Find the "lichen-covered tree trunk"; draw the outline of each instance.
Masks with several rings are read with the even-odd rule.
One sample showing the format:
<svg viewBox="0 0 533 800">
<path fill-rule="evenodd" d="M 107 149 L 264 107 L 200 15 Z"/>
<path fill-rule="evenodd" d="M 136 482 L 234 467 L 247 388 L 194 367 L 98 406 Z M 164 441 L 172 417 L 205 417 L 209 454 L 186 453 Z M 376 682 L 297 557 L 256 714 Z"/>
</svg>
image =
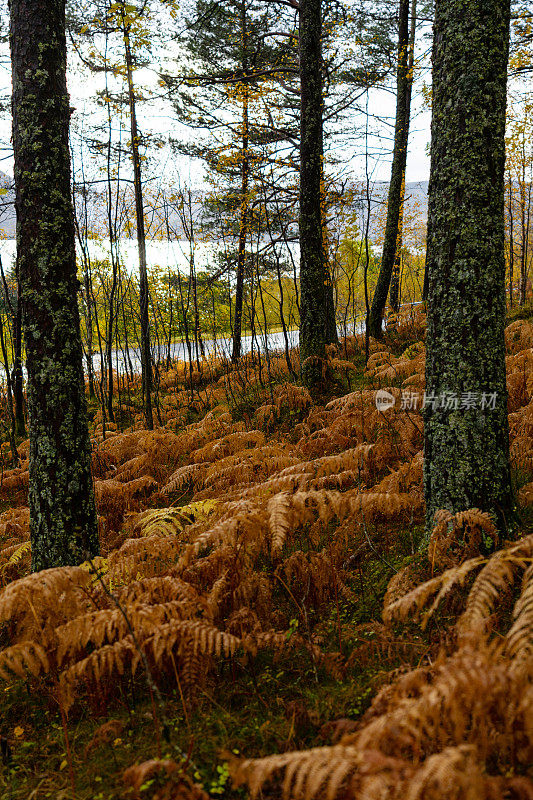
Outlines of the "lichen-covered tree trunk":
<svg viewBox="0 0 533 800">
<path fill-rule="evenodd" d="M 388 197 L 387 216 L 381 264 L 369 317 L 369 334 L 377 339 L 382 337 L 382 322 L 399 242 L 400 219 L 405 189 L 405 176 L 410 116 L 412 75 L 409 69 L 409 14 L 410 0 L 399 0 L 399 28 L 397 78 L 397 97 L 394 146 Z"/>
<path fill-rule="evenodd" d="M 299 225 L 300 247 L 300 352 L 303 380 L 309 387 L 320 383 L 326 350 L 326 345 L 332 338 L 331 324 L 333 303 L 331 282 L 328 271 L 323 244 L 322 173 L 323 149 L 323 108 L 321 47 L 322 25 L 320 0 L 301 0 L 299 20 L 300 75 L 301 79 L 300 154 L 300 210 Z"/>
<path fill-rule="evenodd" d="M 15 163 L 18 265 L 28 380 L 27 386 L 30 442 L 29 479 L 30 526 L 33 570 L 77 563 L 98 553 L 97 523 L 90 467 L 91 453 L 87 422 L 77 293 L 76 260 L 68 140 L 70 110 L 66 82 L 65 0 L 10 0 L 10 36 L 13 90 L 13 140 Z"/>
<path fill-rule="evenodd" d="M 504 184 L 506 87 L 510 8 L 509 0 L 436 0 L 433 76 L 433 105 L 428 256 L 428 309 L 424 475 L 428 533 L 436 510 L 443 508 L 455 512 L 475 506 L 493 514 L 501 525 L 509 518 L 513 502 L 510 480 L 504 338 L 505 298 L 504 221 Z"/>
</svg>

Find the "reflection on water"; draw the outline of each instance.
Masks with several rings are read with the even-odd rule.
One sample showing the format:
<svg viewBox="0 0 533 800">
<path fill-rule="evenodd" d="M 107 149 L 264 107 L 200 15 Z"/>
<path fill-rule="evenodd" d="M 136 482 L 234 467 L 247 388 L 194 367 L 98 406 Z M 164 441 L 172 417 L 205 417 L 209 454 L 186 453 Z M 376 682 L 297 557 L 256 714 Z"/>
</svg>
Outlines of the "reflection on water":
<svg viewBox="0 0 533 800">
<path fill-rule="evenodd" d="M 283 331 L 268 334 L 248 335 L 242 337 L 241 352 L 245 354 L 252 351 L 264 353 L 268 347 L 268 352 L 285 351 L 285 339 Z M 123 350 L 113 350 L 113 367 L 119 374 L 130 370 L 130 364 L 133 372 L 140 372 L 141 368 L 140 348 L 129 348 L 127 352 Z M 212 354 L 221 357 L 231 358 L 232 342 L 231 336 L 226 338 L 202 340 L 206 357 Z M 185 341 L 175 341 L 170 344 L 170 356 L 172 360 L 189 361 L 189 352 Z M 165 361 L 168 353 L 168 346 L 152 347 L 152 353 L 154 361 Z M 287 334 L 289 348 L 299 346 L 299 330 L 289 330 Z M 201 359 L 201 353 L 197 351 L 195 342 L 192 338 L 190 342 L 192 360 Z M 93 356 L 93 362 L 95 370 L 100 370 L 101 358 L 99 353 Z"/>
<path fill-rule="evenodd" d="M 267 334 L 246 335 L 242 337 L 241 348 L 242 355 L 252 352 L 265 353 L 268 348 L 268 353 L 283 352 L 286 346 L 285 337 L 281 330 Z M 141 369 L 140 348 L 131 346 L 127 351 L 123 349 L 113 349 L 112 354 L 113 369 L 116 373 L 123 374 L 129 372 L 140 373 Z M 231 358 L 232 342 L 231 336 L 222 338 L 202 340 L 205 356 L 215 355 L 219 357 Z M 189 351 L 185 341 L 175 341 L 170 344 L 170 356 L 171 360 L 189 361 Z M 155 363 L 164 363 L 168 356 L 168 345 L 152 346 L 152 356 Z M 299 343 L 299 330 L 287 330 L 288 348 L 298 347 Z M 201 359 L 202 355 L 192 337 L 190 343 L 192 360 Z M 102 358 L 99 352 L 93 354 L 93 365 L 96 372 L 100 371 Z M 353 333 L 354 329 L 358 333 L 364 329 L 364 325 L 353 326 L 349 333 Z M 4 382 L 5 372 L 3 367 L 0 363 L 0 382 Z M 83 360 L 84 369 L 86 365 L 86 356 Z"/>
</svg>

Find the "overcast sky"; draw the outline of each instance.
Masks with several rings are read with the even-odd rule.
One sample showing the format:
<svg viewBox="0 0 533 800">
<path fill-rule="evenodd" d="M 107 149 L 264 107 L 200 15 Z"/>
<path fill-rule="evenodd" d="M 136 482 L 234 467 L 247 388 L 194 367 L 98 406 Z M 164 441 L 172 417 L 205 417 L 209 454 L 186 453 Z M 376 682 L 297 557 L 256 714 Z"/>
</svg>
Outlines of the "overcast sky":
<svg viewBox="0 0 533 800">
<path fill-rule="evenodd" d="M 391 91 L 374 90 L 369 95 L 369 113 L 380 118 L 371 124 L 371 136 L 369 146 L 372 155 L 368 165 L 372 180 L 388 181 L 390 177 L 390 166 L 392 146 L 392 126 L 395 114 L 395 97 Z M 427 65 L 423 72 L 417 76 L 413 101 L 413 118 L 411 127 L 407 166 L 407 182 L 424 181 L 429 178 L 429 164 L 430 112 L 423 108 L 420 86 L 429 79 Z M 69 64 L 68 86 L 71 97 L 71 104 L 75 109 L 73 120 L 82 116 L 84 111 L 91 109 L 91 99 L 97 89 L 104 86 L 102 75 L 88 75 L 86 70 L 80 71 L 75 58 L 71 57 Z M 184 129 L 176 120 L 169 104 L 157 100 L 138 105 L 139 126 L 141 131 L 159 133 L 164 139 L 170 134 L 175 134 L 178 128 Z M 361 179 L 365 173 L 364 144 L 360 138 L 352 147 L 343 149 L 339 154 L 346 163 L 346 170 L 353 180 Z M 9 114 L 5 113 L 0 119 L 0 137 L 2 148 L 0 169 L 11 177 L 13 173 L 12 153 L 10 149 L 11 123 Z M 176 166 L 182 183 L 200 187 L 203 183 L 203 166 L 197 161 L 181 158 Z M 0 95 L 9 97 L 11 82 L 7 45 L 0 54 Z M 136 71 L 136 84 L 157 89 L 157 77 L 154 71 L 146 69 Z M 364 116 L 353 113 L 353 132 L 363 134 L 365 127 Z M 167 150 L 161 150 L 162 160 L 170 162 L 171 158 Z"/>
</svg>

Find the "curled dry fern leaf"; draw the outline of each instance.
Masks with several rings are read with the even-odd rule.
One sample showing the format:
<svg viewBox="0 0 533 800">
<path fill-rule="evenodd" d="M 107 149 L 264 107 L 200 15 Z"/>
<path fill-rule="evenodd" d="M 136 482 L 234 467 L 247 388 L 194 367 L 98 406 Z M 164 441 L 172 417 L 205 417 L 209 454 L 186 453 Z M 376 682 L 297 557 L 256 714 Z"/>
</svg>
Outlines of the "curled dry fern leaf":
<svg viewBox="0 0 533 800">
<path fill-rule="evenodd" d="M 430 539 L 428 550 L 428 557 L 432 565 L 438 568 L 447 568 L 459 563 L 467 558 L 475 556 L 481 552 L 483 535 L 489 536 L 495 546 L 498 541 L 497 529 L 489 514 L 475 508 L 455 514 L 443 509 L 436 512 L 435 517 L 435 524 Z"/>
<path fill-rule="evenodd" d="M 468 594 L 465 609 L 457 623 L 459 639 L 482 641 L 487 633 L 487 622 L 514 587 L 518 574 L 523 573 L 521 594 L 516 602 L 513 613 L 514 621 L 506 636 L 507 651 L 509 655 L 527 657 L 531 651 L 533 639 L 533 575 L 531 566 L 527 566 L 533 554 L 533 534 L 516 543 L 497 552 L 488 559 L 478 556 L 450 569 L 430 580 L 415 587 L 398 599 L 392 592 L 395 599 L 384 607 L 383 618 L 385 622 L 404 621 L 426 608 L 423 618 L 424 626 L 447 594 L 463 584 L 473 571 L 482 566 Z M 430 599 L 432 604 L 427 608 Z"/>
<path fill-rule="evenodd" d="M 497 781 L 486 776 L 477 756 L 476 747 L 472 745 L 462 745 L 455 747 L 449 747 L 440 752 L 430 756 L 414 776 L 410 782 L 406 800 L 437 800 L 444 797 L 454 800 L 490 800 L 498 798 L 501 794 L 497 790 Z"/>
<path fill-rule="evenodd" d="M 160 604 L 136 604 L 132 603 L 128 605 L 127 618 L 119 608 L 104 609 L 76 618 L 55 630 L 58 638 L 57 659 L 60 665 L 67 656 L 72 657 L 85 649 L 89 643 L 98 648 L 106 641 L 110 643 L 127 635 L 132 628 L 138 638 L 145 637 L 170 619 L 175 620 L 185 619 L 196 612 L 197 607 L 192 607 L 187 600 L 173 600 Z"/>
<path fill-rule="evenodd" d="M 287 753 L 256 760 L 232 761 L 231 770 L 236 786 L 246 784 L 250 789 L 252 799 L 258 796 L 262 787 L 279 772 L 285 773 L 282 787 L 283 797 L 313 798 L 322 797 L 326 800 L 333 800 L 339 796 L 339 790 L 357 767 L 362 758 L 355 748 L 340 745 L 333 747 L 314 748 L 297 753 Z"/>
<path fill-rule="evenodd" d="M 153 654 L 154 660 L 158 661 L 165 652 L 169 653 L 178 642 L 179 648 L 186 649 L 190 648 L 193 653 L 199 653 L 207 655 L 233 655 L 241 642 L 238 638 L 219 629 L 207 621 L 197 620 L 186 620 L 178 621 L 174 620 L 158 628 L 153 635 L 147 639 L 146 646 L 150 648 Z"/>
</svg>

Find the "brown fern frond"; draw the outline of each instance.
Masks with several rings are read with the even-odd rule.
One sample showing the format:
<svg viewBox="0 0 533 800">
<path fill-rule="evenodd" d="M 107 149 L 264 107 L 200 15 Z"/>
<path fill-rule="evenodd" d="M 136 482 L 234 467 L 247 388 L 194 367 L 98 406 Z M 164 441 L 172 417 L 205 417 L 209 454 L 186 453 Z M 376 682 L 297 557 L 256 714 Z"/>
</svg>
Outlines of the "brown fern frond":
<svg viewBox="0 0 533 800">
<path fill-rule="evenodd" d="M 533 655 L 533 565 L 530 565 L 524 573 L 522 583 L 522 589 L 521 594 L 515 605 L 513 612 L 514 621 L 506 637 L 506 646 L 507 650 L 512 657 L 528 658 L 531 659 Z"/>
<path fill-rule="evenodd" d="M 59 683 L 65 710 L 69 709 L 74 702 L 77 685 L 82 681 L 99 686 L 112 685 L 112 679 L 115 674 L 122 675 L 128 665 L 134 674 L 141 657 L 135 646 L 131 636 L 127 636 L 111 644 L 107 644 L 95 650 L 90 655 L 61 672 Z"/>
<path fill-rule="evenodd" d="M 383 618 L 386 623 L 397 621 L 405 621 L 409 618 L 419 613 L 433 596 L 437 595 L 430 609 L 425 616 L 425 621 L 429 619 L 445 596 L 455 587 L 463 585 L 471 572 L 486 562 L 483 557 L 479 556 L 465 562 L 459 566 L 452 568 L 428 581 L 415 587 L 405 595 L 386 606 L 383 611 Z"/>
<path fill-rule="evenodd" d="M 272 498 L 268 503 L 267 510 L 269 517 L 269 525 L 271 536 L 271 547 L 273 555 L 277 555 L 283 547 L 287 535 L 290 529 L 290 517 L 292 508 L 290 495 L 286 493 L 279 493 Z"/>
<path fill-rule="evenodd" d="M 146 471 L 149 467 L 149 458 L 148 453 L 143 453 L 142 455 L 136 456 L 122 464 L 116 469 L 113 478 L 123 483 L 126 483 L 136 479 L 146 474 Z"/>
<path fill-rule="evenodd" d="M 339 744 L 331 747 L 313 748 L 306 751 L 287 753 L 261 759 L 230 762 L 230 770 L 236 786 L 245 784 L 249 787 L 252 798 L 258 797 L 263 786 L 279 773 L 283 775 L 282 798 L 304 798 L 308 800 L 334 800 L 362 798 L 376 800 L 401 796 L 387 793 L 387 786 L 400 788 L 406 763 L 373 750 L 361 751 L 352 746 Z"/>
<path fill-rule="evenodd" d="M 190 604 L 191 609 L 202 607 L 205 611 L 207 606 L 203 598 L 192 585 L 173 575 L 168 574 L 158 577 L 144 578 L 130 582 L 125 586 L 117 590 L 117 597 L 121 604 L 126 605 L 133 603 L 157 604 L 173 601 L 179 599 Z"/>
<path fill-rule="evenodd" d="M 528 320 L 516 320 L 507 326 L 505 330 L 505 342 L 508 353 L 515 354 L 528 348 L 533 347 L 533 325 Z"/>
<path fill-rule="evenodd" d="M 492 650 L 486 650 L 481 645 L 478 649 L 464 648 L 438 668 L 432 682 L 425 681 L 423 673 L 419 673 L 418 692 L 413 696 L 413 687 L 409 687 L 412 696 L 399 697 L 388 712 L 373 719 L 357 733 L 347 738 L 360 749 L 375 747 L 391 754 L 402 752 L 420 760 L 448 745 L 474 744 L 478 747 L 479 757 L 482 762 L 495 747 L 502 750 L 519 746 L 509 733 L 521 718 L 518 712 L 525 676 L 515 682 L 509 673 L 507 664 Z"/>
<path fill-rule="evenodd" d="M 165 495 L 171 494 L 179 491 L 189 485 L 193 485 L 204 477 L 210 465 L 210 462 L 205 462 L 195 463 L 186 465 L 179 468 L 171 475 L 166 485 L 162 488 L 161 493 Z"/>
<path fill-rule="evenodd" d="M 257 430 L 255 431 L 239 431 L 228 434 L 220 439 L 211 442 L 195 452 L 191 453 L 191 459 L 194 463 L 211 462 L 249 448 L 253 448 L 261 446 L 265 444 L 265 436 L 263 432 Z"/>
<path fill-rule="evenodd" d="M 172 621 L 163 625 L 151 636 L 146 639 L 145 647 L 150 649 L 156 663 L 160 662 L 164 653 L 170 653 L 178 644 L 178 650 L 188 649 L 194 654 L 226 656 L 233 655 L 240 644 L 240 640 L 236 637 L 219 629 L 209 622 L 200 620 L 182 620 L 180 621 Z"/>
<path fill-rule="evenodd" d="M 499 792 L 494 792 L 493 781 L 487 777 L 479 760 L 475 745 L 458 745 L 460 746 L 446 748 L 442 751 L 430 756 L 411 779 L 406 797 L 410 800 L 440 800 L 445 797 L 451 800 L 495 800 L 501 796 Z"/>
<path fill-rule="evenodd" d="M 155 535 L 138 538 L 127 539 L 118 550 L 112 552 L 108 560 L 108 579 L 120 585 L 135 580 L 163 575 L 174 565 L 182 548 L 180 541 L 175 535 L 165 536 Z"/>
<path fill-rule="evenodd" d="M 30 674 L 36 677 L 43 672 L 48 672 L 50 667 L 47 655 L 43 647 L 35 641 L 23 641 L 6 648 L 0 652 L 0 676 L 4 681 L 8 682 L 12 680 L 14 676 L 25 678 Z"/>
<path fill-rule="evenodd" d="M 20 636 L 24 638 L 34 633 L 37 639 L 43 628 L 56 624 L 67 613 L 74 613 L 85 607 L 83 594 L 80 590 L 89 584 L 91 577 L 87 570 L 80 567 L 57 567 L 28 575 L 7 585 L 0 593 L 0 622 L 15 621 Z"/>
<path fill-rule="evenodd" d="M 57 659 L 61 665 L 67 656 L 71 658 L 86 648 L 89 643 L 98 648 L 102 647 L 104 642 L 112 643 L 123 638 L 133 631 L 138 640 L 142 640 L 154 630 L 170 620 L 183 620 L 195 615 L 196 611 L 200 608 L 198 604 L 192 605 L 186 598 L 157 604 L 129 604 L 125 612 L 120 608 L 102 609 L 74 619 L 62 626 L 55 629 L 58 640 Z"/>
<path fill-rule="evenodd" d="M 15 505 L 17 494 L 22 498 L 26 497 L 29 480 L 29 473 L 27 467 L 20 467 L 4 472 L 0 479 L 0 500 L 8 500 Z"/>
<path fill-rule="evenodd" d="M 526 798 L 531 782 L 487 774 L 490 769 L 513 762 L 518 772 L 529 764 L 533 749 L 532 731 L 527 717 L 532 705 L 523 698 L 529 693 L 530 673 L 523 663 L 513 672 L 495 649 L 481 648 L 464 648 L 451 659 L 444 659 L 431 670 L 418 670 L 402 678 L 384 706 L 380 696 L 374 702 L 382 707 L 354 732 L 346 734 L 339 745 L 274 756 L 263 759 L 232 762 L 231 769 L 237 784 L 247 784 L 254 798 L 269 781 L 282 777 L 281 791 L 283 798 L 330 798 L 334 800 L 374 800 L 410 798 L 440 800 L 471 798 L 503 798 L 514 790 Z"/>
<path fill-rule="evenodd" d="M 497 529 L 490 515 L 477 509 L 473 509 L 455 514 L 443 509 L 436 512 L 435 521 L 428 548 L 428 557 L 432 565 L 441 568 L 450 567 L 468 558 L 476 556 L 480 553 L 483 542 L 483 534 L 487 535 L 492 541 L 495 546 L 498 541 Z"/>
<path fill-rule="evenodd" d="M 15 539 L 19 542 L 29 539 L 29 508 L 21 507 L 9 509 L 0 514 L 0 541 L 5 541 L 11 539 Z"/>
<path fill-rule="evenodd" d="M 504 593 L 513 588 L 517 570 L 524 563 L 514 557 L 510 557 L 506 551 L 500 551 L 491 557 L 476 578 L 468 596 L 465 610 L 458 622 L 457 626 L 460 636 L 469 636 L 473 634 L 477 636 L 482 636 L 486 630 L 486 624 L 489 618 L 494 611 L 496 604 L 500 602 Z"/>
</svg>

